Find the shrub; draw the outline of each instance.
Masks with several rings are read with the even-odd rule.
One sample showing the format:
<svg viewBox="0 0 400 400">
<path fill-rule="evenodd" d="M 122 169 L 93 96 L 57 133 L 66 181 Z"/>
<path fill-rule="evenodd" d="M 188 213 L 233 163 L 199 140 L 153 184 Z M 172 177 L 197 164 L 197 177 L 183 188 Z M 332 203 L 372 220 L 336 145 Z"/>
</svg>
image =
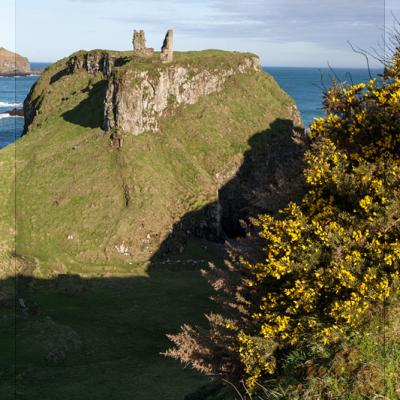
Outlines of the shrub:
<svg viewBox="0 0 400 400">
<path fill-rule="evenodd" d="M 169 336 L 176 345 L 166 354 L 190 364 L 202 372 L 219 375 L 236 382 L 242 379 L 250 390 L 256 388 L 258 382 L 279 376 L 290 355 L 313 344 L 313 351 L 324 357 L 335 354 L 338 344 L 350 335 L 362 331 L 376 308 L 386 302 L 396 288 L 399 276 L 400 243 L 400 48 L 380 80 L 372 79 L 366 84 L 348 85 L 336 83 L 325 93 L 324 102 L 327 116 L 315 120 L 308 133 L 312 144 L 306 154 L 305 176 L 308 186 L 307 192 L 300 204 L 292 203 L 277 216 L 263 215 L 254 223 L 259 231 L 262 253 L 257 259 L 243 251 L 237 264 L 234 259 L 229 270 L 210 269 L 206 274 L 220 294 L 218 298 L 223 307 L 221 314 L 209 316 L 210 328 L 207 332 L 185 326 L 179 335 Z M 185 346 L 191 340 L 193 345 Z"/>
</svg>

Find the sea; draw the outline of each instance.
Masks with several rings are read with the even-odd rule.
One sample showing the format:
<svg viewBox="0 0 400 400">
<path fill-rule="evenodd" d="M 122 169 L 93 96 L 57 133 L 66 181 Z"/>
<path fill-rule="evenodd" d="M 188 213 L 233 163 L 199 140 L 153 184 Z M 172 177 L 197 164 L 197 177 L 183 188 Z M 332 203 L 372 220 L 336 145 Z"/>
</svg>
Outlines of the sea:
<svg viewBox="0 0 400 400">
<path fill-rule="evenodd" d="M 333 79 L 351 83 L 367 82 L 371 76 L 376 77 L 380 75 L 383 71 L 376 69 L 371 70 L 363 69 L 354 69 L 305 68 L 283 67 L 264 67 L 265 71 L 272 75 L 279 84 L 295 101 L 301 113 L 306 128 L 312 122 L 315 117 L 320 117 L 324 115 L 322 107 L 322 96 L 324 89 L 330 86 Z M 24 122 L 23 117 L 13 117 L 6 113 L 15 108 L 21 108 L 24 100 L 31 88 L 40 76 L 34 75 L 23 77 L 0 77 L 0 148 L 4 147 L 12 143 L 19 138 L 23 130 Z M 42 70 L 49 66 L 49 63 L 30 63 L 33 70 Z"/>
<path fill-rule="evenodd" d="M 322 106 L 322 98 L 324 91 L 332 85 L 333 80 L 349 83 L 349 84 L 366 83 L 373 77 L 379 79 L 383 72 L 381 69 L 341 68 L 320 68 L 264 67 L 265 71 L 272 75 L 279 84 L 295 101 L 301 113 L 306 128 L 313 122 L 314 118 L 322 117 L 324 113 Z"/>
<path fill-rule="evenodd" d="M 39 77 L 39 75 L 31 75 L 27 76 L 7 77 L 0 77 L 0 148 L 4 147 L 18 139 L 23 131 L 24 123 L 23 117 L 11 117 L 7 112 L 16 108 L 18 109 L 22 108 L 24 100 L 32 87 Z M 42 70 L 49 66 L 49 63 L 31 63 L 31 68 L 34 70 Z"/>
</svg>

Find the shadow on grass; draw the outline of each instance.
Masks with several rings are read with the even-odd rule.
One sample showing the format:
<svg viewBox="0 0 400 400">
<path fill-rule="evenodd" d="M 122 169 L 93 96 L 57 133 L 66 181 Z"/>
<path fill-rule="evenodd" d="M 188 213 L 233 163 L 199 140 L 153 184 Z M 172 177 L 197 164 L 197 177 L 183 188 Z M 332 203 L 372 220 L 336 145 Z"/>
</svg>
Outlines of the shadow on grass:
<svg viewBox="0 0 400 400">
<path fill-rule="evenodd" d="M 17 389 L 21 399 L 151 399 L 182 399 L 185 394 L 206 383 L 206 379 L 189 370 L 183 372 L 180 365 L 159 354 L 170 346 L 165 334 L 179 330 L 180 325 L 186 322 L 201 323 L 202 315 L 210 310 L 209 287 L 200 274 L 200 265 L 191 266 L 185 265 L 181 271 L 165 265 L 161 268 L 153 267 L 150 277 L 143 276 L 84 279 L 77 275 L 63 275 L 50 279 L 36 279 L 25 276 L 18 276 L 17 295 L 13 296 L 14 278 L 0 283 L 0 293 L 2 297 L 0 331 L 0 344 L 1 350 L 0 371 L 1 375 L 0 396 L 2 400 L 14 399 L 14 387 L 15 343 L 17 344 L 16 363 Z M 17 318 L 16 322 L 17 334 L 14 340 L 15 321 L 14 297 L 16 301 Z"/>
<path fill-rule="evenodd" d="M 252 218 L 265 213 L 276 214 L 278 210 L 287 206 L 289 202 L 300 200 L 304 192 L 304 181 L 303 174 L 304 164 L 303 160 L 305 145 L 294 140 L 293 135 L 302 137 L 303 129 L 293 127 L 293 122 L 289 120 L 278 119 L 273 122 L 269 128 L 252 136 L 248 142 L 249 148 L 244 154 L 243 161 L 235 173 L 220 189 L 218 193 L 218 201 L 208 204 L 199 210 L 187 214 L 173 226 L 172 232 L 169 236 L 161 245 L 158 252 L 154 255 L 153 260 L 157 260 L 171 252 L 175 252 L 183 246 L 186 240 L 192 236 L 205 238 L 211 241 L 222 242 L 226 240 L 244 236 L 246 227 Z"/>
<path fill-rule="evenodd" d="M 210 261 L 222 264 L 225 255 L 222 242 L 227 238 L 234 238 L 244 233 L 239 219 L 248 219 L 264 212 L 273 213 L 303 193 L 302 164 L 303 147 L 292 141 L 293 127 L 291 120 L 276 120 L 268 129 L 253 136 L 239 168 L 231 174 L 219 191 L 219 201 L 207 205 L 200 210 L 189 213 L 176 223 L 171 233 L 145 267 L 132 266 L 129 277 L 114 277 L 105 267 L 102 276 L 86 279 L 76 275 L 61 275 L 51 279 L 38 279 L 28 276 L 21 276 L 0 282 L 0 349 L 2 356 L 0 360 L 0 398 L 6 400 L 14 398 L 13 391 L 15 381 L 19 398 L 33 400 L 59 399 L 178 400 L 197 390 L 209 381 L 205 378 L 160 355 L 170 344 L 165 334 L 177 332 L 183 323 L 203 325 L 207 322 L 204 317 L 213 307 L 209 299 L 211 290 L 199 271 Z M 106 83 L 101 82 L 92 88 L 89 97 L 76 108 L 63 116 L 68 121 L 91 127 L 100 125 L 99 104 Z M 25 275 L 32 275 L 34 271 L 31 263 L 26 263 Z"/>
<path fill-rule="evenodd" d="M 51 77 L 50 82 L 51 86 L 53 84 L 65 76 L 70 74 L 70 71 L 68 67 L 65 68 L 61 70 L 56 73 Z"/>
<path fill-rule="evenodd" d="M 87 98 L 80 103 L 73 109 L 66 112 L 63 115 L 64 120 L 74 124 L 89 128 L 97 128 L 102 127 L 104 115 L 103 113 L 104 109 L 104 103 L 107 87 L 107 80 L 103 80 L 84 90 L 89 92 Z"/>
</svg>

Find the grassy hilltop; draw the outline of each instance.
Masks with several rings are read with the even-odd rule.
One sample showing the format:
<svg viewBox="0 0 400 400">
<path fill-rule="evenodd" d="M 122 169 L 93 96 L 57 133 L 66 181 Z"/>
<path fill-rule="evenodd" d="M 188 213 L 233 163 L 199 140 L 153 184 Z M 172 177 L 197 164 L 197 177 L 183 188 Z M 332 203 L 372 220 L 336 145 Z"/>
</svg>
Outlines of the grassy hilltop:
<svg viewBox="0 0 400 400">
<path fill-rule="evenodd" d="M 265 132 L 274 121 L 275 133 L 287 132 L 287 126 L 277 127 L 276 120 L 290 120 L 293 101 L 280 88 L 270 76 L 263 72 L 233 75 L 227 82 L 223 91 L 203 98 L 193 105 L 180 107 L 171 115 L 167 115 L 160 120 L 160 132 L 144 134 L 138 136 L 126 135 L 123 148 L 118 151 L 110 145 L 110 137 L 101 130 L 106 80 L 102 73 L 90 74 L 84 71 L 63 75 L 65 59 L 48 68 L 34 87 L 30 99 L 41 104 L 30 131 L 17 143 L 17 192 L 18 253 L 35 257 L 41 261 L 41 271 L 54 269 L 52 260 L 56 259 L 68 272 L 77 261 L 95 265 L 118 259 L 123 268 L 129 262 L 146 260 L 153 255 L 174 225 L 186 214 L 200 209 L 215 200 L 219 186 L 215 175 L 226 173 L 240 165 L 246 152 L 266 147 L 266 135 L 254 135 Z M 191 64 L 197 68 L 230 69 L 241 61 L 242 53 L 208 52 L 176 54 L 176 65 Z M 116 68 L 118 75 L 130 68 L 166 68 L 159 64 L 153 64 L 147 60 L 142 63 L 133 61 Z M 136 249 L 129 257 L 120 257 L 114 246 L 123 245 Z M 14 148 L 10 147 L 1 153 L 1 163 L 9 163 L 14 157 Z M 1 208 L 8 216 L 13 200 L 3 195 Z M 0 180 L 9 180 L 11 168 L 4 168 Z M 1 187 L 10 187 L 6 182 Z"/>
<path fill-rule="evenodd" d="M 138 136 L 125 135 L 123 147 L 118 149 L 111 144 L 110 135 L 102 130 L 107 77 L 101 72 L 90 73 L 83 69 L 70 73 L 67 68 L 70 58 L 64 58 L 47 69 L 32 90 L 28 100 L 36 105 L 37 111 L 27 133 L 15 144 L 0 151 L 0 255 L 2 260 L 0 298 L 3 318 L 0 327 L 1 371 L 0 398 L 11 398 L 14 332 L 13 280 L 8 278 L 16 265 L 20 273 L 26 276 L 18 282 L 18 332 L 17 375 L 20 398 L 39 399 L 79 399 L 84 392 L 91 393 L 91 399 L 179 399 L 207 381 L 203 378 L 158 355 L 169 346 L 164 334 L 175 331 L 184 322 L 197 323 L 210 308 L 208 287 L 200 275 L 200 268 L 213 260 L 220 262 L 223 255 L 222 246 L 193 237 L 193 230 L 207 218 L 210 205 L 215 205 L 219 189 L 233 181 L 235 189 L 235 175 L 241 174 L 241 186 L 245 179 L 266 179 L 257 175 L 257 171 L 271 170 L 271 177 L 279 181 L 275 159 L 268 165 L 256 164 L 268 154 L 282 155 L 284 168 L 289 168 L 291 163 L 285 152 L 292 133 L 293 101 L 268 74 L 258 71 L 235 73 L 225 81 L 223 90 L 202 98 L 194 104 L 176 107 L 161 118 L 159 132 L 146 132 Z M 236 69 L 248 54 L 213 51 L 176 53 L 173 66 L 213 71 Z M 106 53 L 117 61 L 112 73 L 120 77 L 138 70 L 148 71 L 155 80 L 164 67 L 156 59 L 131 60 L 129 53 L 94 51 L 89 54 Z M 16 257 L 11 256 L 16 221 Z M 180 250 L 165 256 L 164 248 Z M 74 55 L 79 59 L 88 53 L 79 52 Z M 14 208 L 15 190 L 17 194 L 16 213 Z M 235 190 L 230 190 L 229 195 L 235 197 Z"/>
</svg>

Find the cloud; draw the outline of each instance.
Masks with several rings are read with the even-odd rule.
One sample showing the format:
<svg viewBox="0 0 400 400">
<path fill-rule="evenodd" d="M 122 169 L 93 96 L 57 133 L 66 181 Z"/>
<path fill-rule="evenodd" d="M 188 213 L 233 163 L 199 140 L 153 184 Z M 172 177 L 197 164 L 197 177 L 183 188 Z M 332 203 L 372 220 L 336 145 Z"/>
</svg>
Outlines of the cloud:
<svg viewBox="0 0 400 400">
<path fill-rule="evenodd" d="M 156 38 L 161 37 L 167 28 L 176 30 L 176 45 L 182 49 L 198 49 L 207 46 L 258 52 L 263 58 L 271 60 L 271 56 L 278 62 L 286 62 L 291 56 L 284 51 L 293 52 L 299 60 L 304 49 L 304 60 L 321 65 L 329 54 L 349 60 L 352 56 L 347 41 L 366 49 L 377 47 L 383 36 L 383 0 L 168 0 L 72 0 L 60 0 L 55 7 L 53 0 L 37 0 L 34 5 L 43 9 L 43 13 L 52 13 L 52 20 L 59 21 L 61 6 L 63 19 L 76 24 L 76 28 L 68 35 L 68 42 L 75 47 L 84 45 L 88 47 L 108 46 L 119 48 L 130 41 L 122 36 L 135 28 L 145 29 L 148 33 L 150 45 L 157 46 Z M 386 0 L 389 9 L 400 15 L 400 2 L 396 0 Z M 82 29 L 92 29 L 92 34 L 81 35 Z M 30 3 L 30 0 L 19 0 L 23 2 Z"/>
<path fill-rule="evenodd" d="M 132 0 L 114 0 L 120 3 L 124 3 L 124 16 L 113 15 L 109 18 L 120 22 L 146 26 L 151 29 L 156 29 L 160 24 L 171 26 L 182 34 L 223 38 L 241 38 L 261 41 L 288 42 L 299 41 L 320 44 L 333 48 L 344 48 L 348 39 L 362 46 L 375 45 L 382 35 L 383 17 L 383 2 L 376 0 L 249 0 L 211 0 L 195 1 L 173 0 L 169 1 L 151 0 L 144 1 Z M 91 3 L 100 2 L 104 0 L 69 0 L 70 2 Z M 131 8 L 133 13 L 128 13 Z"/>
</svg>

